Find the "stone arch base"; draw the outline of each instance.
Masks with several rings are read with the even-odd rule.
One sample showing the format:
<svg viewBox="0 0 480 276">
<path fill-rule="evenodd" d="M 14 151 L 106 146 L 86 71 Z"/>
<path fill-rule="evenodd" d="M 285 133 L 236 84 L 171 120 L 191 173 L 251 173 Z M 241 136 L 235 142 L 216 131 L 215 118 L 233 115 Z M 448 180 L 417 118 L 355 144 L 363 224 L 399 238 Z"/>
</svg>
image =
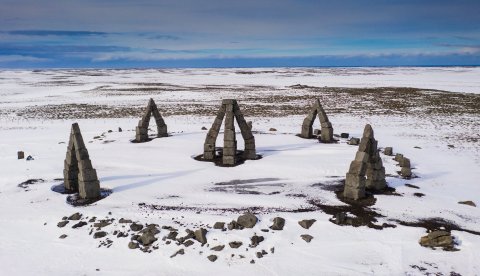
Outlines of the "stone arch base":
<svg viewBox="0 0 480 276">
<path fill-rule="evenodd" d="M 148 129 L 150 121 L 152 114 L 156 122 L 157 128 L 157 137 L 167 137 L 168 135 L 167 130 L 167 126 L 160 113 L 153 99 L 151 98 L 148 104 L 144 114 L 142 118 L 139 122 L 136 128 L 136 133 L 135 142 L 144 142 L 149 141 L 148 134 Z"/>
<path fill-rule="evenodd" d="M 74 123 L 71 130 L 70 137 L 65 160 L 64 163 L 64 186 L 66 190 L 73 192 L 78 192 L 80 197 L 84 199 L 92 199 L 100 197 L 100 184 L 95 170 L 92 166 L 89 155 L 83 140 L 78 123 Z"/>
</svg>

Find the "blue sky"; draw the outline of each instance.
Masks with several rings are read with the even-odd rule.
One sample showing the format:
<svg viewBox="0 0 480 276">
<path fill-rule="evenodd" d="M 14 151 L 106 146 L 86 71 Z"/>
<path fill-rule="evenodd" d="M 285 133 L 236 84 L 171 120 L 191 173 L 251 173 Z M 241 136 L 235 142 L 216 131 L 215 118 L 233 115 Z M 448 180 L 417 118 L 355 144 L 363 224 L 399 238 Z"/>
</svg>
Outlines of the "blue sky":
<svg viewBox="0 0 480 276">
<path fill-rule="evenodd" d="M 325 66 L 480 65 L 480 0 L 472 1 L 418 0 L 414 1 L 376 0 L 321 1 L 307 0 L 204 0 L 139 0 L 135 1 L 117 0 L 62 0 L 0 0 L 0 68 L 43 68 L 78 67 L 113 68 L 122 67 L 252 67 L 275 66 Z"/>
</svg>

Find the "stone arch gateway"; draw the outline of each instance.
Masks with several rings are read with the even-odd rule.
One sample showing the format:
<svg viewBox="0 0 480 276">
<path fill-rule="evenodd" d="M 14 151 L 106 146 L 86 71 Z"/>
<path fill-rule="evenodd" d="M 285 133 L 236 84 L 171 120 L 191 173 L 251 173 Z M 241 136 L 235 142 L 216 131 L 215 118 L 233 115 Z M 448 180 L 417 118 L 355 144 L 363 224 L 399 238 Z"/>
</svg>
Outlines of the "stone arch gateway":
<svg viewBox="0 0 480 276">
<path fill-rule="evenodd" d="M 64 187 L 67 191 L 74 192 L 78 192 L 80 197 L 84 199 L 95 199 L 101 197 L 100 185 L 96 171 L 93 167 L 87 150 L 82 137 L 79 126 L 76 122 L 72 126 L 66 156 L 64 163 Z"/>
<path fill-rule="evenodd" d="M 142 118 L 139 122 L 137 128 L 136 126 L 136 131 L 135 142 L 145 142 L 149 141 L 148 132 L 148 128 L 152 114 L 156 122 L 157 128 L 157 137 L 168 137 L 167 126 L 164 120 L 159 111 L 153 99 L 151 97 L 144 114 Z"/>
<path fill-rule="evenodd" d="M 214 160 L 216 156 L 216 141 L 224 118 L 225 118 L 224 133 L 224 143 L 222 161 L 223 165 L 235 165 L 237 162 L 237 158 L 236 154 L 237 150 L 237 145 L 234 121 L 236 119 L 240 129 L 243 138 L 245 142 L 245 147 L 243 155 L 243 158 L 252 160 L 257 158 L 255 144 L 255 139 L 249 126 L 243 116 L 236 100 L 232 99 L 224 99 L 215 119 L 215 120 L 207 134 L 204 145 L 204 150 L 203 159 L 208 160 Z"/>
<path fill-rule="evenodd" d="M 324 110 L 319 100 L 320 99 L 316 99 L 314 104 L 311 108 L 309 113 L 303 122 L 300 137 L 309 139 L 313 137 L 313 124 L 317 115 L 319 119 L 321 127 L 320 136 L 320 141 L 326 143 L 330 143 L 334 142 L 333 135 L 333 130 L 332 125 L 329 120 L 327 115 Z"/>
</svg>

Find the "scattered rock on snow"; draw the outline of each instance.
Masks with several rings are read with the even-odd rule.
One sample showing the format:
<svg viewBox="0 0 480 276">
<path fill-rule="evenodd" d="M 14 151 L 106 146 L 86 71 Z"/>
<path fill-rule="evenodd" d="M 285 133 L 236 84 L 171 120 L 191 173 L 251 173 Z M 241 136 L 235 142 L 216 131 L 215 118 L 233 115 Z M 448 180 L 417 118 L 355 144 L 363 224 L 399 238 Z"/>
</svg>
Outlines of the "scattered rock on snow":
<svg viewBox="0 0 480 276">
<path fill-rule="evenodd" d="M 240 225 L 246 228 L 253 228 L 257 222 L 258 220 L 256 216 L 249 212 L 246 213 L 238 217 L 237 222 Z"/>
<path fill-rule="evenodd" d="M 224 249 L 225 245 L 217 245 L 219 246 L 212 247 L 211 250 L 216 251 L 222 251 Z"/>
<path fill-rule="evenodd" d="M 240 247 L 240 245 L 241 247 L 243 243 L 239 241 L 233 241 L 229 243 L 229 245 L 230 247 L 235 249 Z"/>
<path fill-rule="evenodd" d="M 269 227 L 271 228 L 269 229 L 276 230 L 283 230 L 283 228 L 285 224 L 285 219 L 284 219 L 280 217 L 275 217 L 273 220 L 273 225 Z"/>
<path fill-rule="evenodd" d="M 427 236 L 422 236 L 419 242 L 421 246 L 428 247 L 441 247 L 445 249 L 453 249 L 454 245 L 453 238 L 449 232 L 440 230 L 430 232 Z"/>
<path fill-rule="evenodd" d="M 302 236 L 301 234 L 301 238 L 307 242 L 308 244 L 313 238 L 313 236 L 307 234 L 303 234 Z"/>
<path fill-rule="evenodd" d="M 132 220 L 128 219 L 120 218 L 119 223 L 132 223 Z"/>
<path fill-rule="evenodd" d="M 262 236 L 257 236 L 255 233 L 254 236 L 251 237 L 251 245 L 249 246 L 254 247 L 255 247 L 263 241 L 264 241 L 264 237 Z"/>
<path fill-rule="evenodd" d="M 143 229 L 143 225 L 142 224 L 132 223 L 130 226 L 130 228 L 131 230 L 136 232 L 141 230 Z"/>
<path fill-rule="evenodd" d="M 211 262 L 215 262 L 216 261 L 218 257 L 215 255 L 210 255 L 207 257 Z"/>
<path fill-rule="evenodd" d="M 68 236 L 66 234 L 62 234 L 59 238 L 62 239 L 64 239 Z"/>
<path fill-rule="evenodd" d="M 195 238 L 198 241 L 203 244 L 206 244 L 207 242 L 206 233 L 209 231 L 205 230 L 207 229 L 201 228 L 194 232 Z"/>
<path fill-rule="evenodd" d="M 178 255 L 184 255 L 185 253 L 184 249 L 183 248 L 177 251 L 172 255 L 171 254 L 170 258 L 176 257 Z"/>
<path fill-rule="evenodd" d="M 308 220 L 303 220 L 298 222 L 298 224 L 302 227 L 306 229 L 308 229 L 312 226 L 315 221 L 316 223 L 316 220 L 315 219 L 312 219 Z"/>
<path fill-rule="evenodd" d="M 341 133 L 340 136 L 342 138 L 348 138 L 349 137 L 349 133 Z"/>
<path fill-rule="evenodd" d="M 277 129 L 275 128 L 270 128 L 269 131 L 277 131 Z"/>
<path fill-rule="evenodd" d="M 139 246 L 137 242 L 131 241 L 130 243 L 129 241 L 128 247 L 131 249 L 135 249 L 139 247 Z"/>
<path fill-rule="evenodd" d="M 68 220 L 80 220 L 82 216 L 82 214 L 81 214 L 77 212 L 78 213 L 75 213 L 68 217 Z"/>
<path fill-rule="evenodd" d="M 223 222 L 216 222 L 213 227 L 215 229 L 224 229 L 225 223 Z"/>
<path fill-rule="evenodd" d="M 146 246 L 150 245 L 154 242 L 157 241 L 157 238 L 155 238 L 155 234 L 154 233 L 150 231 L 145 231 L 138 239 L 138 240 L 142 245 Z"/>
<path fill-rule="evenodd" d="M 106 236 L 108 234 L 104 231 L 97 231 L 99 232 L 95 232 L 93 238 L 94 236 L 94 239 L 102 238 Z"/>
<path fill-rule="evenodd" d="M 476 207 L 476 205 L 473 201 L 467 200 L 469 201 L 460 201 L 457 203 L 467 205 L 474 207 Z"/>
<path fill-rule="evenodd" d="M 360 141 L 360 139 L 358 138 L 353 137 L 351 138 L 349 139 L 351 140 L 348 140 L 347 144 L 352 145 L 359 145 Z"/>
<path fill-rule="evenodd" d="M 187 240 L 184 242 L 183 243 L 184 246 L 187 247 L 188 247 L 194 244 L 194 242 L 193 241 L 189 239 L 190 240 Z"/>
<path fill-rule="evenodd" d="M 70 222 L 68 221 L 62 221 L 58 223 L 57 222 L 57 227 L 61 228 L 65 226 Z"/>
<path fill-rule="evenodd" d="M 384 152 L 385 155 L 389 156 L 393 155 L 393 148 L 391 147 L 385 147 Z"/>
<path fill-rule="evenodd" d="M 87 225 L 87 222 L 81 221 L 77 223 L 72 226 L 72 228 L 79 228 L 84 226 Z"/>
<path fill-rule="evenodd" d="M 260 252 L 256 252 L 257 259 L 258 258 L 262 258 L 263 256 L 264 255 Z"/>
<path fill-rule="evenodd" d="M 202 130 L 207 130 L 207 128 L 203 126 L 201 129 Z"/>
</svg>

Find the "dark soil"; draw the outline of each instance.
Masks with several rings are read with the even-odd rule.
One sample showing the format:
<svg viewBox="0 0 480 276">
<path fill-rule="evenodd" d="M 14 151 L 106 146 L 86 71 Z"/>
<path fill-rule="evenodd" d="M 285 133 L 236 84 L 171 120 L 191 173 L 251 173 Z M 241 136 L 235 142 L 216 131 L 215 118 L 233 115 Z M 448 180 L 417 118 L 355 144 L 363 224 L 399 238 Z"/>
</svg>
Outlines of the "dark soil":
<svg viewBox="0 0 480 276">
<path fill-rule="evenodd" d="M 42 179 L 30 179 L 28 180 L 23 182 L 17 185 L 18 187 L 22 188 L 26 191 L 30 191 L 30 185 L 35 185 L 33 184 L 42 183 L 46 181 Z"/>
<path fill-rule="evenodd" d="M 244 151 L 240 150 L 237 150 L 236 155 L 237 161 L 235 165 L 227 165 L 223 164 L 222 157 L 223 159 L 223 148 L 217 146 L 216 150 L 216 154 L 214 159 L 212 160 L 207 160 L 203 158 L 203 154 L 194 157 L 194 159 L 198 161 L 209 162 L 213 162 L 216 166 L 223 167 L 235 167 L 242 164 L 247 160 L 243 156 Z M 255 160 L 260 160 L 262 157 L 262 155 L 257 155 Z"/>
<path fill-rule="evenodd" d="M 403 226 L 417 227 L 421 227 L 427 229 L 428 231 L 443 230 L 450 232 L 453 230 L 458 231 L 463 231 L 472 234 L 476 235 L 480 235 L 480 232 L 463 228 L 459 226 L 455 223 L 451 221 L 446 220 L 442 218 L 427 218 L 418 220 L 414 222 L 410 222 L 398 220 L 393 220 Z"/>
<path fill-rule="evenodd" d="M 87 206 L 109 196 L 112 192 L 112 190 L 103 188 L 101 188 L 101 193 L 100 197 L 93 199 L 84 199 L 80 198 L 79 194 L 77 193 L 67 196 L 67 200 L 66 198 L 67 203 L 75 207 L 82 206 Z"/>
</svg>

